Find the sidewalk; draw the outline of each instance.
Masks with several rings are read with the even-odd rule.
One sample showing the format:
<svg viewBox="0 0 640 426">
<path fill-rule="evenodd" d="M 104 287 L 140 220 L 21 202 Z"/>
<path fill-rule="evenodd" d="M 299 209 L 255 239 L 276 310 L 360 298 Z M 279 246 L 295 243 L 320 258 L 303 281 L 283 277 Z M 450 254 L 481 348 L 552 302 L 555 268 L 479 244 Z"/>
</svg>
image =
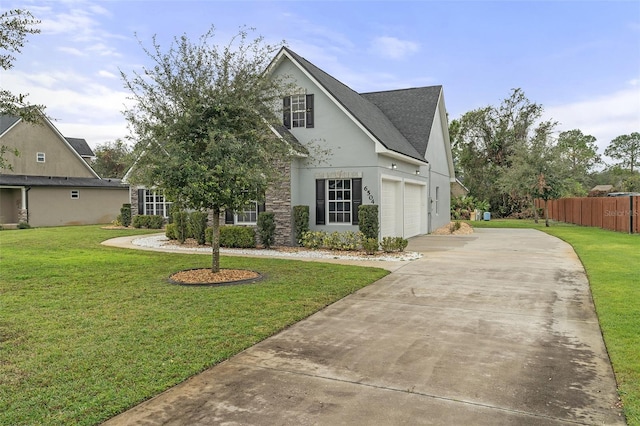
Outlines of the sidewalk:
<svg viewBox="0 0 640 426">
<path fill-rule="evenodd" d="M 617 402 L 616 385 L 602 338 L 582 265 L 568 244 L 536 230 L 481 229 L 468 236 L 428 236 L 411 239 L 408 250 L 425 252 L 424 258 L 406 263 L 388 276 L 220 364 L 106 422 L 107 425 L 374 425 L 423 424 L 516 425 L 625 424 Z"/>
</svg>

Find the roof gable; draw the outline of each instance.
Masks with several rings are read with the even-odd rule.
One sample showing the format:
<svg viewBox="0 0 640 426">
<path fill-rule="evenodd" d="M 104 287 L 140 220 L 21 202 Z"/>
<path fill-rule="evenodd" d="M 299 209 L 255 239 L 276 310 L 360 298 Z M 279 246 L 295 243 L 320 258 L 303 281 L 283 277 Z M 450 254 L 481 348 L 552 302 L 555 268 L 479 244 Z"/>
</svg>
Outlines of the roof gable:
<svg viewBox="0 0 640 426">
<path fill-rule="evenodd" d="M 424 152 L 420 153 L 396 127 L 383 111 L 375 104 L 297 54 L 286 47 L 282 49 L 291 60 L 306 71 L 316 82 L 324 88 L 333 99 L 337 102 L 379 142 L 387 149 L 425 162 Z"/>
<path fill-rule="evenodd" d="M 360 95 L 376 105 L 387 117 L 421 155 L 425 155 L 433 123 L 436 118 L 438 103 L 443 86 L 433 86 L 389 91 L 365 93 Z"/>
<path fill-rule="evenodd" d="M 86 140 L 81 138 L 74 138 L 64 137 L 67 141 L 81 157 L 94 157 L 95 155 L 89 146 Z"/>
<path fill-rule="evenodd" d="M 20 119 L 19 117 L 8 115 L 0 115 L 0 136 L 1 136 L 18 122 Z"/>
</svg>

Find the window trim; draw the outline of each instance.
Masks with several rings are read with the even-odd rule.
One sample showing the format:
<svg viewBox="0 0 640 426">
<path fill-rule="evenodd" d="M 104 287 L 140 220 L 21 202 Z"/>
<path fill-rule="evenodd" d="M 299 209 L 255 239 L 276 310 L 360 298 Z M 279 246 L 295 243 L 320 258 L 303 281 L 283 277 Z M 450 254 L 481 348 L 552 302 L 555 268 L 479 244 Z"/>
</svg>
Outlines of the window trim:
<svg viewBox="0 0 640 426">
<path fill-rule="evenodd" d="M 36 162 L 39 163 L 45 163 L 46 161 L 46 153 L 44 152 L 37 152 L 36 155 Z"/>
<path fill-rule="evenodd" d="M 255 210 L 243 210 L 240 212 L 234 212 L 234 224 L 241 225 L 257 225 L 257 219 L 260 211 L 259 206 L 257 201 L 253 201 L 248 203 L 248 204 L 253 203 Z M 250 215 L 254 213 L 255 212 L 256 221 L 240 221 L 239 219 L 240 215 L 245 215 L 248 211 Z"/>
<path fill-rule="evenodd" d="M 141 188 L 138 194 L 138 204 L 139 208 L 138 214 L 151 215 L 158 215 L 158 205 L 162 205 L 164 218 L 168 218 L 169 216 L 171 206 L 173 203 L 166 200 L 166 197 L 163 190 L 157 189 Z M 148 203 L 153 206 L 153 211 L 149 211 L 147 208 Z M 147 202 L 147 196 L 152 194 L 152 200 Z M 162 201 L 158 201 L 159 197 Z"/>
<path fill-rule="evenodd" d="M 333 178 L 316 178 L 315 185 L 315 225 L 350 225 L 355 226 L 359 225 L 359 220 L 358 216 L 359 206 L 362 205 L 362 177 L 356 177 L 345 179 L 337 177 Z M 328 190 L 328 180 L 351 180 L 351 222 L 329 222 L 328 205 L 329 201 Z"/>
<path fill-rule="evenodd" d="M 353 182 L 351 178 L 331 178 L 327 180 L 326 189 L 327 209 L 326 213 L 327 215 L 326 222 L 330 225 L 351 225 L 353 220 L 352 200 L 353 196 Z M 338 210 L 336 208 L 332 211 L 331 205 L 338 203 L 347 203 L 349 208 Z M 343 215 L 343 220 L 339 221 L 331 220 L 332 213 L 335 215 Z M 349 192 L 349 198 L 345 198 L 344 192 Z M 349 182 L 347 190 L 345 188 L 345 182 Z M 342 182 L 339 189 L 336 182 Z M 344 220 L 344 215 L 348 215 L 348 220 Z M 331 188 L 331 182 L 334 182 L 334 188 Z M 332 191 L 334 194 L 335 198 L 331 199 Z M 343 195 L 338 199 L 339 194 Z"/>
</svg>

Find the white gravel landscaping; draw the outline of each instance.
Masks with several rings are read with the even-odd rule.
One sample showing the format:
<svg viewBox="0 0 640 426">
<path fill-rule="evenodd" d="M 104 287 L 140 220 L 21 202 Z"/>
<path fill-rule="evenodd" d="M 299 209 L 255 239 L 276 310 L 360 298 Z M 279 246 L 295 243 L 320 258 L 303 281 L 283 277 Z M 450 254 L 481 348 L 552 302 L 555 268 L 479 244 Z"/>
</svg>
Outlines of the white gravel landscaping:
<svg viewBox="0 0 640 426">
<path fill-rule="evenodd" d="M 345 254 L 346 252 L 339 253 L 321 250 L 307 250 L 302 248 L 297 250 L 253 249 L 236 249 L 220 248 L 221 254 L 250 255 L 273 257 L 306 258 L 317 258 L 370 261 L 410 261 L 422 257 L 422 253 L 412 252 L 388 253 L 371 256 L 359 254 Z M 164 235 L 153 235 L 139 238 L 132 240 L 132 244 L 141 247 L 170 249 L 178 251 L 183 251 L 205 253 L 211 253 L 211 247 L 205 247 L 181 246 L 171 241 Z"/>
</svg>

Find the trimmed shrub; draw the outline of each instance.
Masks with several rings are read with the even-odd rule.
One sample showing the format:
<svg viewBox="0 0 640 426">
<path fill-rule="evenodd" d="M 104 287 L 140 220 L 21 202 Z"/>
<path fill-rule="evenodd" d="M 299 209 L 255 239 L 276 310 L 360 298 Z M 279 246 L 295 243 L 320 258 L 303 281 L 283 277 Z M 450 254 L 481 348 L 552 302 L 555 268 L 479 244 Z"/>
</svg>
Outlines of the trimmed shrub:
<svg viewBox="0 0 640 426">
<path fill-rule="evenodd" d="M 304 233 L 309 231 L 309 206 L 303 205 L 293 206 L 294 221 L 294 225 L 295 239 L 296 244 L 301 245 Z"/>
<path fill-rule="evenodd" d="M 378 213 L 378 205 L 368 204 L 364 204 L 359 206 L 358 210 L 359 228 L 360 232 L 364 233 L 365 238 L 375 238 L 377 242 L 379 230 Z"/>
<path fill-rule="evenodd" d="M 211 227 L 207 227 L 205 231 L 205 243 L 210 244 L 212 244 L 213 234 L 213 228 Z"/>
<path fill-rule="evenodd" d="M 256 248 L 255 235 L 255 231 L 252 227 L 234 226 L 222 226 L 220 229 L 220 247 L 237 248 Z"/>
<path fill-rule="evenodd" d="M 366 254 L 371 255 L 375 254 L 378 250 L 379 244 L 377 238 L 365 238 L 362 243 L 363 248 L 366 253 Z"/>
<path fill-rule="evenodd" d="M 302 245 L 306 248 L 311 249 L 317 249 L 323 246 L 323 241 L 327 232 L 321 231 L 308 231 L 303 233 L 301 241 Z"/>
<path fill-rule="evenodd" d="M 164 218 L 160 215 L 149 215 L 148 218 L 147 223 L 147 227 L 151 229 L 161 229 L 164 223 Z"/>
<path fill-rule="evenodd" d="M 17 229 L 30 229 L 31 227 L 31 225 L 29 223 L 25 222 L 19 222 L 17 226 Z"/>
<path fill-rule="evenodd" d="M 188 236 L 188 213 L 178 208 L 174 208 L 172 214 L 173 222 L 176 226 L 176 235 L 177 239 L 180 243 L 184 243 L 184 242 Z"/>
<path fill-rule="evenodd" d="M 341 247 L 342 250 L 354 251 L 359 249 L 362 245 L 364 235 L 360 232 L 347 231 L 341 234 L 341 238 L 342 242 Z"/>
<path fill-rule="evenodd" d="M 120 221 L 122 225 L 122 226 L 129 227 L 131 224 L 132 213 L 131 212 L 131 204 L 127 203 L 123 204 L 120 210 L 120 214 L 121 218 Z"/>
<path fill-rule="evenodd" d="M 188 226 L 189 230 L 189 234 L 192 238 L 196 239 L 199 245 L 204 245 L 206 241 L 206 236 L 207 220 L 208 216 L 207 213 L 199 211 L 193 211 L 189 216 L 189 221 Z"/>
<path fill-rule="evenodd" d="M 149 223 L 149 216 L 145 215 L 136 215 L 133 219 L 133 225 L 135 228 L 139 228 L 148 227 Z"/>
<path fill-rule="evenodd" d="M 408 244 L 408 240 L 407 240 L 402 237 L 384 237 L 380 243 L 380 247 L 384 252 L 388 253 L 398 251 L 402 252 L 406 248 Z"/>
<path fill-rule="evenodd" d="M 261 242 L 266 249 L 269 249 L 273 244 L 275 240 L 275 229 L 276 227 L 274 213 L 272 212 L 261 212 L 258 216 L 257 224 L 258 234 Z"/>
<path fill-rule="evenodd" d="M 177 239 L 177 235 L 176 228 L 175 224 L 167 224 L 165 228 L 165 236 L 170 240 L 175 240 Z"/>
</svg>

